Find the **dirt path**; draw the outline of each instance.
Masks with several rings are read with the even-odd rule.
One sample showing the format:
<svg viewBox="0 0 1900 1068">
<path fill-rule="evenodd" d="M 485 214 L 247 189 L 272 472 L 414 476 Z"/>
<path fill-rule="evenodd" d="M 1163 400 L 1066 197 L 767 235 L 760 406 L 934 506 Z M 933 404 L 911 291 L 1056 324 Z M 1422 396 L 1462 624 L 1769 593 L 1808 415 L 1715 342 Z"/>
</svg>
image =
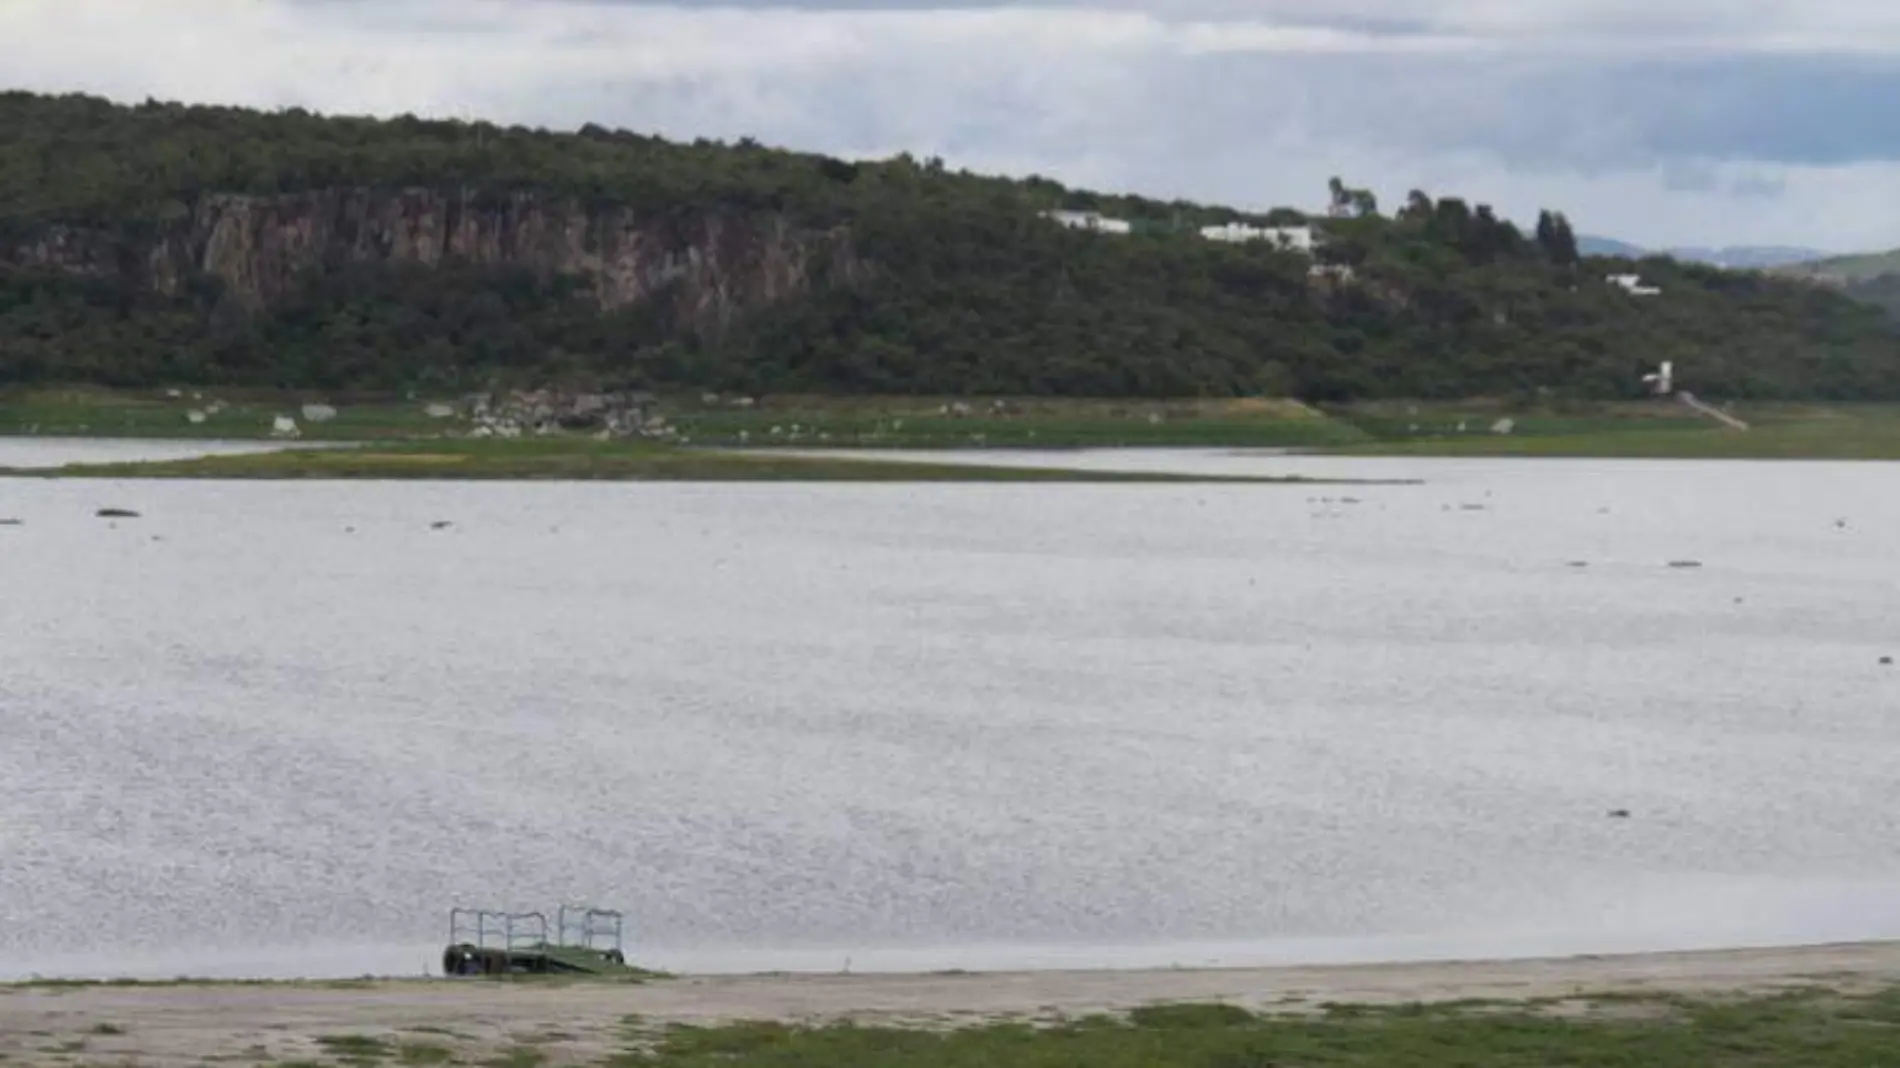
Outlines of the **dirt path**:
<svg viewBox="0 0 1900 1068">
<path fill-rule="evenodd" d="M 1614 992 L 1759 993 L 1817 982 L 1849 993 L 1900 983 L 1900 942 L 1804 948 L 1521 961 L 1242 969 L 907 975 L 690 977 L 637 986 L 575 983 L 560 985 L 404 980 L 349 984 L 0 987 L 0 1052 L 9 1068 L 80 1060 L 126 1062 L 162 1068 L 233 1055 L 276 1061 L 335 1059 L 325 1037 L 373 1034 L 389 1044 L 431 1044 L 482 1056 L 512 1045 L 535 1046 L 554 1064 L 590 1062 L 628 1046 L 631 1016 L 645 1023 L 844 1019 L 937 1026 L 999 1018 L 1047 1018 L 1124 1010 L 1155 1002 L 1220 1000 L 1256 1008 L 1295 1009 L 1331 1001 L 1375 1004 L 1468 999 L 1531 999 Z"/>
</svg>

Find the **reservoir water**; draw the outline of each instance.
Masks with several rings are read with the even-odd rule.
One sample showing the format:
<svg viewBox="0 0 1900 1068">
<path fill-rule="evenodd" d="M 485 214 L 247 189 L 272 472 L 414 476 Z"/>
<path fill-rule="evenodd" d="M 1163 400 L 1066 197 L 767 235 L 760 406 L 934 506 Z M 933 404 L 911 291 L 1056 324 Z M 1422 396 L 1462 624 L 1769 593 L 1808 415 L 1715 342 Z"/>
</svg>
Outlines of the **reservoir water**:
<svg viewBox="0 0 1900 1068">
<path fill-rule="evenodd" d="M 1900 667 L 1900 537 L 1900 467 L 1884 464 L 1378 460 L 1176 453 L 1068 458 L 1063 462 L 1423 479 L 1417 486 L 765 485 L 1 481 L 0 576 L 0 975 L 416 975 L 438 955 L 450 905 L 549 909 L 566 900 L 625 909 L 634 959 L 673 969 L 842 969 L 1230 963 L 1607 951 L 1900 937 Z M 0 443 L 0 466 L 40 447 Z"/>
</svg>

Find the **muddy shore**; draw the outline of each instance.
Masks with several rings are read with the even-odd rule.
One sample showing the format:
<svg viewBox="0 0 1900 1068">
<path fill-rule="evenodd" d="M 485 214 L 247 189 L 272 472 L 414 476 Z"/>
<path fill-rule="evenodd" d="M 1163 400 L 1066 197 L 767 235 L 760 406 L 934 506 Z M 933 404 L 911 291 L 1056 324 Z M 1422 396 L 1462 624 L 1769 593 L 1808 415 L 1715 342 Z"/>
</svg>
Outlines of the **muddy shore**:
<svg viewBox="0 0 1900 1068">
<path fill-rule="evenodd" d="M 1161 1002 L 1227 1002 L 1258 1010 L 1297 1012 L 1331 1003 L 1386 1004 L 1477 999 L 1514 1001 L 1614 994 L 1751 995 L 1816 985 L 1857 994 L 1900 983 L 1900 941 L 1816 947 L 1535 960 L 1207 970 L 1094 971 L 892 975 L 775 975 L 669 978 L 640 984 L 391 980 L 329 983 L 0 986 L 0 1053 L 9 1065 L 62 1062 L 72 1057 L 155 1066 L 198 1064 L 211 1057 L 242 1055 L 262 1062 L 323 1059 L 326 1037 L 370 1034 L 393 1042 L 411 1036 L 470 1050 L 527 1045 L 541 1049 L 549 1064 L 588 1063 L 625 1047 L 630 1018 L 644 1026 L 748 1020 L 837 1021 L 940 1027 L 1008 1019 L 1044 1020 L 1120 1011 Z"/>
</svg>

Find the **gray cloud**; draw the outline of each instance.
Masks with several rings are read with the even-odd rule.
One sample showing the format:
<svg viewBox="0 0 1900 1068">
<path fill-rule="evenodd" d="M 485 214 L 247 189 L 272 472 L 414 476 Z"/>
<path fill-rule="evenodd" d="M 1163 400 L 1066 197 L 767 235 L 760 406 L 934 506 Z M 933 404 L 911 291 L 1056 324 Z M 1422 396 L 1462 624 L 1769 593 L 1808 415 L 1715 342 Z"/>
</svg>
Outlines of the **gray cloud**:
<svg viewBox="0 0 1900 1068">
<path fill-rule="evenodd" d="M 1520 216 L 1546 204 L 1567 208 L 1583 226 L 1655 242 L 1767 241 L 1845 246 L 1900 244 L 1900 112 L 1885 103 L 1900 97 L 1900 5 L 1860 0 L 1404 0 L 1103 0 L 1035 6 L 880 0 L 822 3 L 632 3 L 616 0 L 262 0 L 238 9 L 223 0 L 175 0 L 133 8 L 120 0 L 6 0 L 0 17 L 0 79 L 32 87 L 378 113 L 468 114 L 572 128 L 590 120 L 684 137 L 743 137 L 845 154 L 940 153 L 957 165 L 1051 174 L 1071 181 L 1247 204 L 1312 204 L 1333 172 L 1399 197 L 1410 187 L 1466 192 Z"/>
</svg>

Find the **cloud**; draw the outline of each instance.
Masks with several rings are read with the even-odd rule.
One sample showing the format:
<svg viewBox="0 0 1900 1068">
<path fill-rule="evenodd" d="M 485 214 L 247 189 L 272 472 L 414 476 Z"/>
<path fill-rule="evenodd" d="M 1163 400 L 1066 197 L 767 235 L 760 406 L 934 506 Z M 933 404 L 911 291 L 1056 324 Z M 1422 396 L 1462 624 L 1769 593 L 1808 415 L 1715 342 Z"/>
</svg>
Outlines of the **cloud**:
<svg viewBox="0 0 1900 1068">
<path fill-rule="evenodd" d="M 1029 5 L 876 0 L 822 3 L 633 3 L 610 0 L 7 0 L 0 4 L 0 80 L 32 88 L 382 114 L 473 115 L 569 128 L 591 121 L 689 138 L 743 136 L 846 155 L 942 154 L 956 166 L 1049 174 L 1072 182 L 1251 205 L 1313 205 L 1335 172 L 1396 200 L 1412 187 L 1471 195 L 1520 218 L 1545 205 L 1565 208 L 1582 228 L 1657 243 L 1773 242 L 1847 248 L 1900 244 L 1900 91 L 1900 5 L 1886 0 L 1235 0 L 1093 0 Z"/>
</svg>

